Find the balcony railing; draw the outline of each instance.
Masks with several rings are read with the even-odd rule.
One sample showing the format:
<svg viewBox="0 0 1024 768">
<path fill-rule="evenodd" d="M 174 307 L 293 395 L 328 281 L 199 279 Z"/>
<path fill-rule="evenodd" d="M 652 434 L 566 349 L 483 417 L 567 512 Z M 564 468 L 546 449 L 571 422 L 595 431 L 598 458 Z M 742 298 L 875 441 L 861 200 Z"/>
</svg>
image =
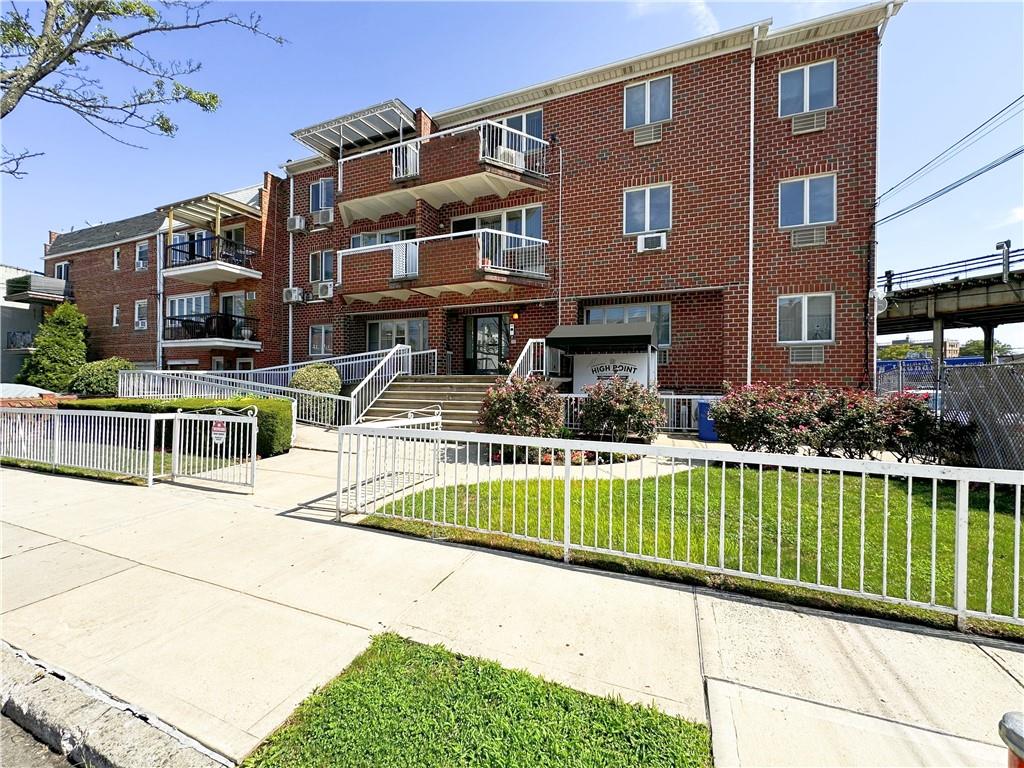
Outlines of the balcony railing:
<svg viewBox="0 0 1024 768">
<path fill-rule="evenodd" d="M 34 346 L 34 333 L 27 331 L 19 331 L 15 330 L 6 332 L 4 349 L 10 351 L 22 351 L 31 350 Z"/>
<path fill-rule="evenodd" d="M 346 264 L 346 257 L 375 252 L 391 251 L 391 280 L 409 280 L 422 276 L 420 260 L 443 261 L 449 266 L 458 263 L 467 253 L 461 241 L 474 240 L 475 268 L 485 273 L 540 279 L 548 278 L 546 256 L 547 240 L 490 229 L 468 231 L 353 248 L 338 252 L 342 263 Z M 344 285 L 344 273 L 338 281 Z M 449 247 L 448 243 L 454 243 L 456 247 Z"/>
<path fill-rule="evenodd" d="M 170 316 L 164 319 L 164 341 L 200 340 L 205 339 L 220 339 L 242 341 L 258 341 L 258 318 L 220 313 L 200 313 L 191 315 Z"/>
<path fill-rule="evenodd" d="M 210 236 L 199 239 L 192 239 L 172 244 L 165 252 L 165 268 L 169 269 L 201 263 L 220 261 L 247 268 L 253 268 L 253 260 L 258 254 L 257 250 L 239 242 L 216 236 Z"/>
<path fill-rule="evenodd" d="M 27 274 L 7 279 L 5 296 L 8 300 L 26 302 L 59 302 L 72 299 L 71 283 L 67 280 L 35 274 Z"/>
</svg>

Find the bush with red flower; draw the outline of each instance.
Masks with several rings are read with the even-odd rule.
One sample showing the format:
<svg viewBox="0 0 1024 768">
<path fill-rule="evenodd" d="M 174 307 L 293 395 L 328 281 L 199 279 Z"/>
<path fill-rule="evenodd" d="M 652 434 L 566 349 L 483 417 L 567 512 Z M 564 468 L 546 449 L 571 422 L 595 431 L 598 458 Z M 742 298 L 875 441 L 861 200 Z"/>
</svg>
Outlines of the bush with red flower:
<svg viewBox="0 0 1024 768">
<path fill-rule="evenodd" d="M 614 377 L 583 388 L 587 397 L 580 402 L 579 427 L 582 434 L 593 438 L 621 442 L 631 438 L 649 442 L 663 422 L 664 414 L 657 389 L 646 387 L 639 383 L 620 377 Z"/>
</svg>

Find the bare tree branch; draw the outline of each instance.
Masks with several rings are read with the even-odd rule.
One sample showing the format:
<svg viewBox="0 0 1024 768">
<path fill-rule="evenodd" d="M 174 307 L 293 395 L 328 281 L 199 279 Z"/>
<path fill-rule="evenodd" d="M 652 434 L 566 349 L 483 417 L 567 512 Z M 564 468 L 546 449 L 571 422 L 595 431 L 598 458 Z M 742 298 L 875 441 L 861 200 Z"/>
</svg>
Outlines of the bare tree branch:
<svg viewBox="0 0 1024 768">
<path fill-rule="evenodd" d="M 2 159 L 0 159 L 0 174 L 5 174 L 17 179 L 22 178 L 28 173 L 20 168 L 23 162 L 31 158 L 42 156 L 45 153 L 39 152 L 32 152 L 25 150 L 15 153 L 9 152 L 5 146 L 2 150 Z"/>
</svg>

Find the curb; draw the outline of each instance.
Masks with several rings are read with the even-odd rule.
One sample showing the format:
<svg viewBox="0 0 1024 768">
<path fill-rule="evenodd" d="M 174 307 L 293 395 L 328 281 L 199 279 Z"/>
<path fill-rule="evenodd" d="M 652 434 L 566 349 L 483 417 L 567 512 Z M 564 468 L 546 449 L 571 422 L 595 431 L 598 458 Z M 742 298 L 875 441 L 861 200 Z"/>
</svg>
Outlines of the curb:
<svg viewBox="0 0 1024 768">
<path fill-rule="evenodd" d="M 220 761 L 172 736 L 123 704 L 97 691 L 92 696 L 86 684 L 77 684 L 68 676 L 38 664 L 6 643 L 0 644 L 0 708 L 3 714 L 33 736 L 75 763 L 97 768 L 219 768 L 233 763 Z"/>
</svg>

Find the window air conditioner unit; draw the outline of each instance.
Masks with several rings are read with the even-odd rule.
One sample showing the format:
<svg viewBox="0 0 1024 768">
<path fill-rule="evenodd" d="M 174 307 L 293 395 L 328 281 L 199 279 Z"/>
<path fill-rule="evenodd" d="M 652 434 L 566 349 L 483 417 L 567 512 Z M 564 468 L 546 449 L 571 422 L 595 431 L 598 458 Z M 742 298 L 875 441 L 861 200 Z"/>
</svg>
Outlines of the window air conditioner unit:
<svg viewBox="0 0 1024 768">
<path fill-rule="evenodd" d="M 283 289 L 283 303 L 289 304 L 300 303 L 303 299 L 303 292 L 301 288 L 297 287 L 289 287 Z"/>
<path fill-rule="evenodd" d="M 287 232 L 306 232 L 306 224 L 305 217 L 299 215 L 287 217 Z"/>
<path fill-rule="evenodd" d="M 317 211 L 312 214 L 313 220 L 315 226 L 329 226 L 333 224 L 334 220 L 334 209 L 332 207 Z"/>
<path fill-rule="evenodd" d="M 134 321 L 134 326 L 135 330 L 146 330 L 148 326 L 147 319 L 138 319 Z"/>
<path fill-rule="evenodd" d="M 824 345 L 810 345 L 806 346 L 790 346 L 790 364 L 819 364 L 824 363 Z"/>
<path fill-rule="evenodd" d="M 520 169 L 525 168 L 525 156 L 523 152 L 509 147 L 499 146 L 496 151 L 496 160 L 501 163 L 510 166 Z"/>
<path fill-rule="evenodd" d="M 315 285 L 315 295 L 317 299 L 325 300 L 333 298 L 334 292 L 334 284 L 330 282 L 321 282 Z"/>
<path fill-rule="evenodd" d="M 662 139 L 662 124 L 645 125 L 635 128 L 633 132 L 634 146 L 641 146 L 660 142 Z"/>
<path fill-rule="evenodd" d="M 795 248 L 813 246 L 826 245 L 826 228 L 823 226 L 795 229 L 791 231 L 791 247 Z"/>
<path fill-rule="evenodd" d="M 647 251 L 662 250 L 666 249 L 666 233 L 660 232 L 658 233 L 644 234 L 637 237 L 637 252 L 640 253 Z"/>
<path fill-rule="evenodd" d="M 796 135 L 824 130 L 827 125 L 827 112 L 823 111 L 818 112 L 804 113 L 796 115 L 791 119 L 791 126 L 792 134 Z"/>
</svg>

